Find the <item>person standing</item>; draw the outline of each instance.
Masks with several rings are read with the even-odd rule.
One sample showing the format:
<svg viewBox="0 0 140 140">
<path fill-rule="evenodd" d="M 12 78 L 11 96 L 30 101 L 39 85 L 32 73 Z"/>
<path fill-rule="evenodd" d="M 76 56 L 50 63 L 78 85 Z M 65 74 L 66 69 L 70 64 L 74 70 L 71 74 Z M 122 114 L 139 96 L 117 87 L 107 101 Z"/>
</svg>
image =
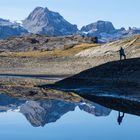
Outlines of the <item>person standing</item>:
<svg viewBox="0 0 140 140">
<path fill-rule="evenodd" d="M 125 60 L 126 58 L 126 57 L 124 49 L 121 47 L 119 51 L 120 57 L 120 59 L 121 61 L 123 56 Z"/>
</svg>

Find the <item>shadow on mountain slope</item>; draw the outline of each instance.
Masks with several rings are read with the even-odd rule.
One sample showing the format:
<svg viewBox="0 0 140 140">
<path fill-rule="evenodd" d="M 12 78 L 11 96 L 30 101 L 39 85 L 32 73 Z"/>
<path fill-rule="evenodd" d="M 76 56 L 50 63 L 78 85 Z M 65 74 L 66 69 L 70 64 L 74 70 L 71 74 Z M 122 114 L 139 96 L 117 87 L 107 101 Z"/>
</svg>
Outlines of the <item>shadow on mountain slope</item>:
<svg viewBox="0 0 140 140">
<path fill-rule="evenodd" d="M 121 61 L 117 61 L 109 62 L 105 64 L 86 70 L 78 74 L 60 81 L 56 82 L 55 84 L 49 85 L 44 85 L 41 87 L 46 88 L 55 88 L 55 89 L 75 91 L 81 94 L 82 93 L 86 93 L 90 94 L 93 89 L 94 93 L 96 88 L 97 89 L 101 91 L 116 91 L 120 93 L 120 94 L 131 95 L 132 93 L 138 94 L 140 95 L 140 58 L 132 58 L 134 59 L 129 59 Z"/>
</svg>

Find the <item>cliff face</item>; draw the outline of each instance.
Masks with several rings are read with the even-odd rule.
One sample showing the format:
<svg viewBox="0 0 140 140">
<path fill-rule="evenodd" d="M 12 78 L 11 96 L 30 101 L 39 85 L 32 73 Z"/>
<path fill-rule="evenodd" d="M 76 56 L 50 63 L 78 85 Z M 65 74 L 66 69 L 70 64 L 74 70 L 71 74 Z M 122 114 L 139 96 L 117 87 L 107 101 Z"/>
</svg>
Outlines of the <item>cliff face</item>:
<svg viewBox="0 0 140 140">
<path fill-rule="evenodd" d="M 94 23 L 92 23 L 90 24 L 82 27 L 81 30 L 82 31 L 88 32 L 91 31 L 95 32 L 95 34 L 106 32 L 104 33 L 112 33 L 116 30 L 115 29 L 112 23 L 108 21 L 98 21 Z"/>
</svg>

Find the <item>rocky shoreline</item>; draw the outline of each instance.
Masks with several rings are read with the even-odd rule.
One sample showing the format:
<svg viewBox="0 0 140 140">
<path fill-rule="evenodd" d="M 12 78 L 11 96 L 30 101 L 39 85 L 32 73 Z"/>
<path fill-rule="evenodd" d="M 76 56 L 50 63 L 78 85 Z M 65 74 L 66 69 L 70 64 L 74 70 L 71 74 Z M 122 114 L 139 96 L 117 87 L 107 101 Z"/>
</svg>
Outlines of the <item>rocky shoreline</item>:
<svg viewBox="0 0 140 140">
<path fill-rule="evenodd" d="M 65 92 L 53 89 L 44 89 L 39 87 L 39 85 L 46 84 L 46 83 L 51 84 L 49 83 L 53 83 L 57 80 L 38 79 L 32 78 L 26 78 L 8 77 L 2 77 L 4 78 L 0 78 L 0 93 L 8 95 L 12 97 L 27 99 L 33 100 L 48 99 L 56 99 L 70 101 L 78 102 L 83 98 L 71 92 L 69 92 L 66 94 Z"/>
</svg>

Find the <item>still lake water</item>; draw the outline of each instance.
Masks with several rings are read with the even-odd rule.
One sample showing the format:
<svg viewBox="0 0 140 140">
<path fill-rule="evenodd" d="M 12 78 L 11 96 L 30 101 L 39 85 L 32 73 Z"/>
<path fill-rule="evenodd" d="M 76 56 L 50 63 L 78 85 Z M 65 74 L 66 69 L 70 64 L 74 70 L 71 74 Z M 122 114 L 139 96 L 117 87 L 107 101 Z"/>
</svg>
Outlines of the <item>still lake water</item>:
<svg viewBox="0 0 140 140">
<path fill-rule="evenodd" d="M 47 100 L 33 101 L 29 101 L 18 99 L 13 98 L 0 94 L 0 136 L 1 140 L 26 140 L 30 139 L 37 140 L 78 140 L 94 140 L 92 139 L 99 140 L 138 140 L 140 136 L 140 117 L 132 115 L 126 114 L 122 118 L 122 122 L 119 126 L 118 119 L 118 112 L 107 108 L 95 103 L 87 101 L 82 102 L 78 103 L 67 102 L 58 100 Z"/>
</svg>

